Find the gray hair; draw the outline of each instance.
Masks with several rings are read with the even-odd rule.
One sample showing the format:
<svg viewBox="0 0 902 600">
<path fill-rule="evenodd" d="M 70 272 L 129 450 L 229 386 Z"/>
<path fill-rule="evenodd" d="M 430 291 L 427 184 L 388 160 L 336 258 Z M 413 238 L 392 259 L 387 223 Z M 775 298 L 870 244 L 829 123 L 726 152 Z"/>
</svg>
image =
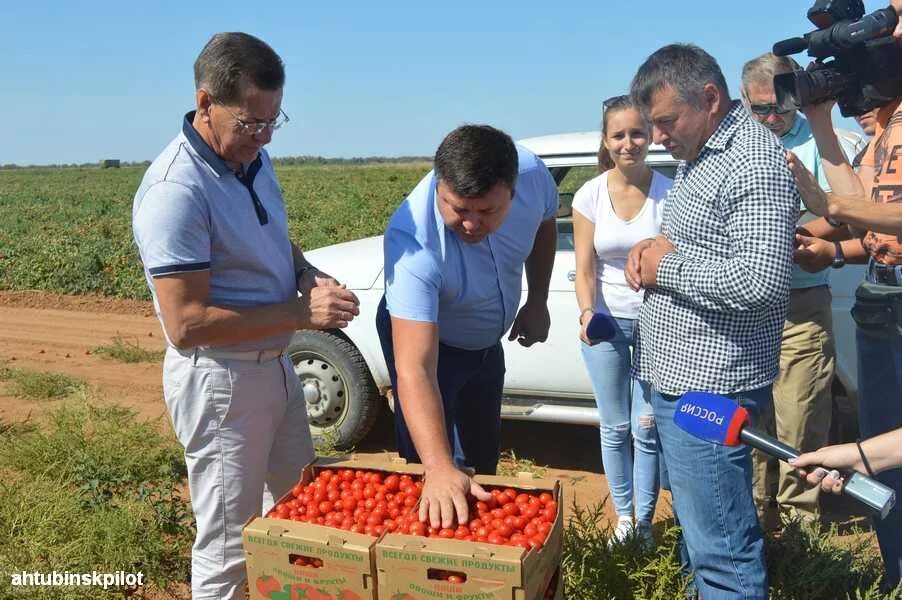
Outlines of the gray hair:
<svg viewBox="0 0 902 600">
<path fill-rule="evenodd" d="M 766 83 L 772 85 L 773 79 L 775 75 L 801 70 L 799 65 L 793 58 L 777 56 L 771 52 L 767 52 L 745 63 L 742 70 L 742 86 L 744 91 L 750 83 Z"/>
<path fill-rule="evenodd" d="M 728 99 L 729 93 L 725 78 L 716 60 L 704 50 L 692 44 L 671 44 L 661 48 L 648 57 L 638 70 L 632 81 L 630 92 L 633 102 L 643 110 L 650 108 L 653 95 L 666 87 L 672 87 L 679 100 L 697 108 L 703 107 L 701 93 L 705 85 L 711 83 L 719 88 Z"/>
<path fill-rule="evenodd" d="M 285 75 L 283 62 L 271 47 L 258 38 L 242 32 L 225 32 L 215 34 L 205 45 L 194 64 L 194 72 L 196 89 L 204 88 L 219 102 L 226 104 L 239 104 L 246 84 L 250 84 L 259 89 L 270 91 L 281 89 L 284 85 Z"/>
</svg>

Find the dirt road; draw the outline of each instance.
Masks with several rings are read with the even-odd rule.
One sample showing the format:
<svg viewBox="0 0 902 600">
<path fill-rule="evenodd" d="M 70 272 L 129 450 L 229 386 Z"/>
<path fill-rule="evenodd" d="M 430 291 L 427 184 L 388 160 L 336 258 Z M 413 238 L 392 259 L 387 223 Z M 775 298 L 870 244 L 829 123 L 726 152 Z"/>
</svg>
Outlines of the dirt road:
<svg viewBox="0 0 902 600">
<path fill-rule="evenodd" d="M 39 293 L 0 292 L 0 363 L 27 369 L 66 374 L 78 377 L 94 388 L 100 398 L 135 409 L 142 419 L 157 420 L 165 430 L 169 427 L 162 398 L 160 364 L 152 363 L 126 364 L 94 355 L 92 349 L 111 342 L 117 335 L 149 349 L 162 349 L 164 345 L 160 328 L 150 303 L 91 297 L 73 297 Z M 600 455 L 597 430 L 591 427 L 567 426 L 538 423 L 504 422 L 501 448 L 548 468 L 547 474 L 563 481 L 567 505 L 574 499 L 581 505 L 594 505 L 608 494 L 604 476 L 600 474 Z M 0 395 L 0 421 L 20 420 L 30 416 L 38 419 L 56 403 L 51 401 L 32 401 Z M 394 451 L 390 417 L 386 414 L 380 420 L 369 438 L 357 448 L 361 454 Z M 666 498 L 659 504 L 658 517 L 670 516 L 669 503 Z M 609 517 L 613 517 L 613 510 L 608 506 Z"/>
</svg>

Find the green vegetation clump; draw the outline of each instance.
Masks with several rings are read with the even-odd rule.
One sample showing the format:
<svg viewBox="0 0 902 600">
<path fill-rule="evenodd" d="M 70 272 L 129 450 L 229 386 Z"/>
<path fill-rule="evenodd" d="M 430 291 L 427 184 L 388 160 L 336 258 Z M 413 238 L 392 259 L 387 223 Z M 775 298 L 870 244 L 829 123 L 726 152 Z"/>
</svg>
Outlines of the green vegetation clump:
<svg viewBox="0 0 902 600">
<path fill-rule="evenodd" d="M 607 524 L 603 502 L 591 508 L 574 506 L 565 531 L 562 567 L 565 595 L 568 599 L 667 600 L 684 598 L 689 584 L 680 567 L 679 528 L 670 520 L 654 525 L 656 544 L 647 549 L 635 538 L 623 544 L 609 545 L 612 524 Z M 787 524 L 783 531 L 765 538 L 765 549 L 771 599 L 779 600 L 888 600 L 902 596 L 880 593 L 879 584 L 883 566 L 872 536 L 860 533 L 838 541 L 835 527 L 828 528 L 796 521 Z"/>
<path fill-rule="evenodd" d="M 133 342 L 117 334 L 110 344 L 101 345 L 92 349 L 93 354 L 121 362 L 128 363 L 151 362 L 158 362 L 163 359 L 164 351 L 160 350 L 152 350 L 142 347 L 136 337 Z"/>
<path fill-rule="evenodd" d="M 181 492 L 184 469 L 181 448 L 151 425 L 137 422 L 132 411 L 118 407 L 79 404 L 62 407 L 52 413 L 49 425 L 38 428 L 0 427 L 0 521 L 0 572 L 0 598 L 40 598 L 95 599 L 120 598 L 130 590 L 116 589 L 102 590 L 95 587 L 11 587 L 10 574 L 24 571 L 85 573 L 121 571 L 144 574 L 144 580 L 161 589 L 173 582 L 186 581 L 190 570 L 190 547 L 195 533 L 189 504 Z"/>
<path fill-rule="evenodd" d="M 57 399 L 67 397 L 85 389 L 85 385 L 83 381 L 77 378 L 57 373 L 42 372 L 5 366 L 0 368 L 0 382 L 4 382 L 4 391 L 11 396 L 34 400 Z"/>
</svg>

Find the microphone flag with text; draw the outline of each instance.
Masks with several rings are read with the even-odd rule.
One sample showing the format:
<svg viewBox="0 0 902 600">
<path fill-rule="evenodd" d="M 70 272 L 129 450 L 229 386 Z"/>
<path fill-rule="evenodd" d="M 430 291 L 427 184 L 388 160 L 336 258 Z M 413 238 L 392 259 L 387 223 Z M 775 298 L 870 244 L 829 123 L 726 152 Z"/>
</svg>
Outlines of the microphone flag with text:
<svg viewBox="0 0 902 600">
<path fill-rule="evenodd" d="M 748 411 L 733 400 L 722 395 L 706 392 L 687 392 L 678 401 L 674 415 L 675 424 L 690 435 L 712 443 L 728 446 L 737 446 L 743 443 L 784 461 L 799 456 L 799 451 L 769 436 L 748 427 L 750 421 Z M 895 503 L 895 491 L 872 478 L 854 471 L 842 472 L 845 481 L 842 492 L 864 504 L 877 513 L 883 519 Z"/>
</svg>

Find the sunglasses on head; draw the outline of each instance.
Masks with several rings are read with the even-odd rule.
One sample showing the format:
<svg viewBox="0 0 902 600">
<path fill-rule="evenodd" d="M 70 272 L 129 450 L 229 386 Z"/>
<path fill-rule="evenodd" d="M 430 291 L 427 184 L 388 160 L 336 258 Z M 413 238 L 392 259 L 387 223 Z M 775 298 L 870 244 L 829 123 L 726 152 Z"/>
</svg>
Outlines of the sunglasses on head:
<svg viewBox="0 0 902 600">
<path fill-rule="evenodd" d="M 791 112 L 791 109 L 780 109 L 777 104 L 750 104 L 749 108 L 752 113 L 763 116 L 771 114 L 781 115 Z"/>
<path fill-rule="evenodd" d="M 605 99 L 602 103 L 603 110 L 607 110 L 614 107 L 622 105 L 626 105 L 630 104 L 630 100 L 629 95 L 621 94 Z"/>
</svg>

